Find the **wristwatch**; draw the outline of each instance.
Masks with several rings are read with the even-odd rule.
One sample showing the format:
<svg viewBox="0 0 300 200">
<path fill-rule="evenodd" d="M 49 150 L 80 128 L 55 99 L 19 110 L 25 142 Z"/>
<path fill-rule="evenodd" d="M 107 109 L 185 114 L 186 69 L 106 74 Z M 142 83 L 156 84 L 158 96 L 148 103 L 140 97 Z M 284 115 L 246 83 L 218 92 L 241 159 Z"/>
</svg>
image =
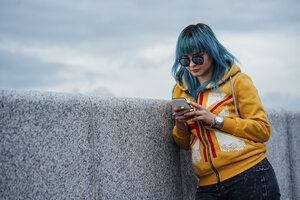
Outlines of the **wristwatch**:
<svg viewBox="0 0 300 200">
<path fill-rule="evenodd" d="M 223 127 L 224 119 L 222 116 L 216 115 L 215 119 L 213 120 L 211 124 L 210 123 L 211 128 L 215 128 L 220 129 Z"/>
</svg>

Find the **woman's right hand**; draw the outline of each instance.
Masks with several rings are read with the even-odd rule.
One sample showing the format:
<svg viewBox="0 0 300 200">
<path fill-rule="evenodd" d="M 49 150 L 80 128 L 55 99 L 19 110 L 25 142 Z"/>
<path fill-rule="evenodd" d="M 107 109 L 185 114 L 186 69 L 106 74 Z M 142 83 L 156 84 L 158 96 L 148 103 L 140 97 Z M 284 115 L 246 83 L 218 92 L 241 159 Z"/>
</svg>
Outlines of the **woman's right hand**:
<svg viewBox="0 0 300 200">
<path fill-rule="evenodd" d="M 175 119 L 177 127 L 178 128 L 182 130 L 183 130 L 187 129 L 187 125 L 186 121 L 187 121 L 193 118 L 193 116 L 185 116 L 185 113 L 187 113 L 191 111 L 188 109 L 182 109 L 181 107 L 177 106 L 178 107 L 174 107 L 173 111 L 173 115 Z"/>
</svg>

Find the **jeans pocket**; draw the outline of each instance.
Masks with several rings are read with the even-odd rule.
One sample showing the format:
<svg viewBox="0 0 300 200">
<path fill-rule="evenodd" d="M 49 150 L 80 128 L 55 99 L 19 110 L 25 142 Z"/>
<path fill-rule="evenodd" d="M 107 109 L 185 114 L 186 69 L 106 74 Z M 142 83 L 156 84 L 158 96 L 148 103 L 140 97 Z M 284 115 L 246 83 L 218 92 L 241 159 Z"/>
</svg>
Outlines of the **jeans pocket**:
<svg viewBox="0 0 300 200">
<path fill-rule="evenodd" d="M 280 193 L 278 184 L 276 176 L 274 171 L 271 165 L 266 158 L 257 166 L 256 170 L 258 179 L 257 180 L 257 184 L 261 184 L 262 199 L 272 199 L 277 200 L 275 199 L 280 199 Z"/>
</svg>

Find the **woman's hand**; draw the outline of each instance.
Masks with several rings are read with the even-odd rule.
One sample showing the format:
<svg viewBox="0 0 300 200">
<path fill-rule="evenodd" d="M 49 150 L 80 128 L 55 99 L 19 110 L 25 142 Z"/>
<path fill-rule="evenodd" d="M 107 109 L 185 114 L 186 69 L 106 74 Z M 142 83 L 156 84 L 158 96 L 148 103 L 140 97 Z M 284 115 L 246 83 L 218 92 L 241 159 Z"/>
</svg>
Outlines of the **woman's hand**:
<svg viewBox="0 0 300 200">
<path fill-rule="evenodd" d="M 173 115 L 176 121 L 176 124 L 179 129 L 183 130 L 187 129 L 187 125 L 186 121 L 191 119 L 192 118 L 194 117 L 192 116 L 185 115 L 190 112 L 192 112 L 188 109 L 184 109 L 178 106 L 176 107 L 174 107 L 173 111 Z"/>
<path fill-rule="evenodd" d="M 209 125 L 213 122 L 214 122 L 216 115 L 207 110 L 206 108 L 196 103 L 192 102 L 187 102 L 191 105 L 196 108 L 197 108 L 197 111 L 188 112 L 184 114 L 187 117 L 193 120 L 194 121 L 200 120 L 204 122 Z"/>
</svg>

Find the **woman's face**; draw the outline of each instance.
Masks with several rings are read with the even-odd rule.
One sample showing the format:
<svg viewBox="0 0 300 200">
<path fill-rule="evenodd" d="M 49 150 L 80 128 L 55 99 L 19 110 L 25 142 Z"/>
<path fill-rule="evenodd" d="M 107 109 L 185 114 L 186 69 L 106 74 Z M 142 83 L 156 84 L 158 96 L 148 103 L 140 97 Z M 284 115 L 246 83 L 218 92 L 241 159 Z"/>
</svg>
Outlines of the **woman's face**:
<svg viewBox="0 0 300 200">
<path fill-rule="evenodd" d="M 194 54 L 191 54 L 187 56 L 183 56 L 183 58 L 189 58 L 189 64 L 186 68 L 191 74 L 198 78 L 198 79 L 201 84 L 211 79 L 213 74 L 213 68 L 214 70 L 213 63 L 213 62 L 210 56 L 206 53 L 198 53 Z M 203 63 L 198 64 L 193 62 L 192 58 L 194 57 L 192 56 L 198 56 L 203 57 Z M 194 59 L 197 60 L 197 59 L 198 58 Z"/>
</svg>

